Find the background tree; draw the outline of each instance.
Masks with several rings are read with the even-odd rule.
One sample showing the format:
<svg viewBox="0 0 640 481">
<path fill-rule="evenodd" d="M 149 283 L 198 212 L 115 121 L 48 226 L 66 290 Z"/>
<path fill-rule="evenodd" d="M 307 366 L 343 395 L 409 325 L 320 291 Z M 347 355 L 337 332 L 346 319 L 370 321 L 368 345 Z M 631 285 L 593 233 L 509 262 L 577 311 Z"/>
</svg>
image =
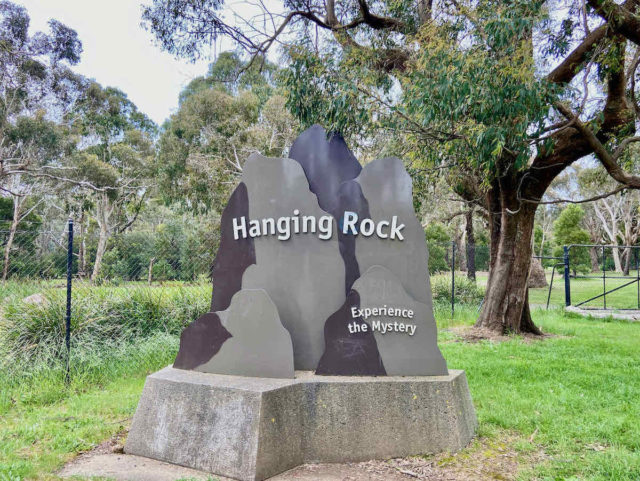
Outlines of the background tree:
<svg viewBox="0 0 640 481">
<path fill-rule="evenodd" d="M 499 331 L 539 332 L 531 319 L 527 290 L 535 212 L 552 180 L 575 161 L 593 153 L 613 179 L 626 188 L 640 188 L 640 179 L 624 170 L 626 148 L 634 140 L 636 114 L 635 83 L 640 35 L 637 1 L 588 0 L 585 7 L 578 1 L 479 0 L 455 2 L 328 1 L 306 0 L 285 3 L 282 19 L 264 12 L 274 23 L 246 19 L 247 29 L 225 23 L 220 13 L 224 3 L 217 0 L 156 0 L 144 10 L 143 19 L 167 51 L 195 59 L 212 38 L 227 34 L 258 58 L 277 42 L 289 45 L 290 66 L 287 77 L 290 108 L 307 125 L 316 121 L 345 134 L 371 132 L 383 125 L 408 132 L 416 147 L 412 162 L 446 165 L 458 170 L 452 189 L 490 213 L 491 262 L 486 297 L 476 325 Z"/>
<path fill-rule="evenodd" d="M 83 93 L 70 120 L 71 125 L 80 138 L 79 145 L 87 145 L 73 155 L 72 161 L 76 177 L 90 184 L 92 206 L 99 231 L 98 243 L 91 278 L 94 282 L 98 277 L 109 237 L 115 232 L 120 232 L 131 226 L 138 216 L 150 187 L 154 153 L 151 135 L 155 133 L 156 127 L 148 117 L 139 111 L 123 92 L 113 88 L 104 88 L 94 82 Z"/>
<path fill-rule="evenodd" d="M 71 108 L 82 87 L 82 79 L 71 71 L 68 67 L 79 62 L 82 45 L 74 31 L 55 20 L 49 20 L 49 33 L 40 32 L 30 35 L 29 30 L 30 18 L 25 8 L 4 0 L 0 4 L 0 189 L 6 191 L 5 183 L 10 175 L 34 176 L 52 178 L 63 176 L 62 172 L 55 170 L 61 165 L 56 164 L 57 156 L 50 154 L 51 143 L 54 139 L 53 124 L 63 114 Z"/>
<path fill-rule="evenodd" d="M 584 215 L 583 209 L 579 205 L 572 204 L 563 209 L 553 225 L 554 237 L 557 246 L 554 255 L 560 258 L 563 254 L 563 246 L 568 246 L 576 244 L 588 244 L 590 239 L 589 234 L 581 226 Z M 591 268 L 588 250 L 586 247 L 573 247 L 570 251 L 570 262 L 574 275 L 578 272 L 588 272 Z"/>
<path fill-rule="evenodd" d="M 30 18 L 25 8 L 7 1 L 0 1 L 0 195 L 10 196 L 12 203 L 12 218 L 3 247 L 2 280 L 7 280 L 10 258 L 20 223 L 34 211 L 42 200 L 48 180 L 56 181 L 65 179 L 67 172 L 60 162 L 67 146 L 64 130 L 57 122 L 62 114 L 70 109 L 82 85 L 81 78 L 72 73 L 69 67 L 79 61 L 82 47 L 76 33 L 56 20 L 49 21 L 49 32 L 30 34 L 29 29 Z"/>
<path fill-rule="evenodd" d="M 596 200 L 587 207 L 593 214 L 593 219 L 585 220 L 585 224 L 598 224 L 591 227 L 595 232 L 600 232 L 605 243 L 612 245 L 635 245 L 638 238 L 638 208 L 640 201 L 640 191 L 628 191 Z M 613 190 L 615 185 L 602 168 L 588 168 L 580 171 L 578 178 L 580 191 L 587 195 L 592 195 L 603 187 Z M 615 271 L 628 275 L 631 262 L 632 249 L 625 249 L 611 248 Z"/>
<path fill-rule="evenodd" d="M 180 108 L 165 125 L 159 144 L 158 166 L 161 173 L 162 189 L 167 199 L 185 201 L 196 210 L 213 208 L 221 212 L 231 192 L 239 180 L 245 159 L 252 153 L 257 152 L 267 156 L 283 156 L 298 133 L 297 123 L 285 107 L 285 99 L 279 94 L 272 81 L 273 66 L 269 65 L 264 72 L 248 66 L 232 53 L 223 53 L 210 67 L 208 75 L 192 81 L 180 95 L 181 101 Z"/>
</svg>

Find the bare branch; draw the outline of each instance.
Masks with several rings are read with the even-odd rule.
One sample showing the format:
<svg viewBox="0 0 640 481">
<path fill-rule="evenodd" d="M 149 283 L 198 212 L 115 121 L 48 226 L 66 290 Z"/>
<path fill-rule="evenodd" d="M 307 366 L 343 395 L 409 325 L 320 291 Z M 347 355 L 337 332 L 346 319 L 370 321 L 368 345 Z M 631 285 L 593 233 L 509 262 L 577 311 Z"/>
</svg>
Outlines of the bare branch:
<svg viewBox="0 0 640 481">
<path fill-rule="evenodd" d="M 569 199 L 558 199 L 547 201 L 536 200 L 532 199 L 528 199 L 519 197 L 518 200 L 527 203 L 542 205 L 555 204 L 559 204 L 568 203 L 577 204 L 593 202 L 599 200 L 612 196 L 621 192 L 629 189 L 630 187 L 624 185 L 618 187 L 612 191 L 584 199 L 575 200 Z"/>
</svg>

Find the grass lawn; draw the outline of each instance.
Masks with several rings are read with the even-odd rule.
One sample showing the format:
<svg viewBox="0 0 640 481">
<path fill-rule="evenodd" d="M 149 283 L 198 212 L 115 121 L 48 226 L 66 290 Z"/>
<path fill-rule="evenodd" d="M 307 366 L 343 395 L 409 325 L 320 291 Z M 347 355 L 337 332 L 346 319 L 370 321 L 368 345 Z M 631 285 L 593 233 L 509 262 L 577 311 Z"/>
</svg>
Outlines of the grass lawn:
<svg viewBox="0 0 640 481">
<path fill-rule="evenodd" d="M 457 307 L 455 320 L 445 306 L 436 310 L 440 331 L 440 345 L 450 367 L 466 371 L 480 423 L 479 435 L 490 442 L 498 442 L 508 434 L 519 454 L 542 453 L 534 464 L 523 467 L 519 479 L 570 480 L 640 480 L 640 324 L 586 319 L 564 314 L 561 310 L 534 311 L 534 319 L 547 332 L 556 335 L 541 341 L 528 341 L 518 338 L 500 343 L 468 343 L 459 341 L 457 326 L 472 324 L 477 308 Z M 141 343 L 109 360 L 109 375 L 75 380 L 67 392 L 55 380 L 27 379 L 19 389 L 5 386 L 0 375 L 0 389 L 10 393 L 9 405 L 0 414 L 0 481 L 31 479 L 45 480 L 58 479 L 53 473 L 77 453 L 91 448 L 127 427 L 134 412 L 146 375 L 170 363 L 177 349 L 177 338 L 164 336 Z"/>
</svg>

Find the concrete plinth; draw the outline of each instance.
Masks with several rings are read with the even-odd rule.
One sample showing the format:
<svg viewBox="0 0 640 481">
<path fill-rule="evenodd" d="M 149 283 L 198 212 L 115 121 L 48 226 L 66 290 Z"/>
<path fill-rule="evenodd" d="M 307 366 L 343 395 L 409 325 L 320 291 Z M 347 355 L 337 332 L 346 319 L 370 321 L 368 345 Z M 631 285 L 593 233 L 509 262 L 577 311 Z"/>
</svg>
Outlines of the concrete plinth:
<svg viewBox="0 0 640 481">
<path fill-rule="evenodd" d="M 156 459 L 242 480 L 262 480 L 301 464 L 312 462 L 350 462 L 458 450 L 466 446 L 473 436 L 477 423 L 464 371 L 449 370 L 449 376 L 415 377 L 356 377 L 318 376 L 306 371 L 296 372 L 296 379 L 253 378 L 211 374 L 168 367 L 148 377 L 125 447 L 125 452 Z"/>
</svg>

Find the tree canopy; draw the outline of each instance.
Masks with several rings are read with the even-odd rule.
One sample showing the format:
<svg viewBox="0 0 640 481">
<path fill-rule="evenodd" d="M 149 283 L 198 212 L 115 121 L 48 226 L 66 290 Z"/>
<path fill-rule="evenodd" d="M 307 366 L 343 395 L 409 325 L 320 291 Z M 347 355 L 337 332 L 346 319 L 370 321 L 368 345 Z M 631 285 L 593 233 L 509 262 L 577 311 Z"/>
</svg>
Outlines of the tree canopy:
<svg viewBox="0 0 640 481">
<path fill-rule="evenodd" d="M 478 325 L 500 331 L 538 331 L 531 320 L 526 294 L 535 212 L 552 181 L 575 161 L 593 154 L 609 175 L 624 188 L 640 188 L 640 178 L 628 170 L 628 145 L 640 139 L 634 136 L 637 112 L 635 76 L 639 62 L 640 22 L 637 0 L 627 0 L 619 5 L 612 0 L 564 1 L 489 0 L 400 2 L 384 0 L 306 1 L 284 2 L 282 16 L 266 10 L 236 26 L 226 23 L 222 15 L 223 0 L 156 0 L 144 10 L 143 21 L 167 51 L 189 58 L 197 58 L 212 38 L 229 35 L 257 61 L 276 45 L 281 45 L 291 65 L 284 74 L 288 105 L 304 126 L 316 121 L 345 134 L 369 134 L 386 128 L 401 133 L 413 147 L 407 160 L 418 169 L 447 167 L 452 190 L 484 211 L 490 220 L 491 244 L 490 279 Z"/>
</svg>

